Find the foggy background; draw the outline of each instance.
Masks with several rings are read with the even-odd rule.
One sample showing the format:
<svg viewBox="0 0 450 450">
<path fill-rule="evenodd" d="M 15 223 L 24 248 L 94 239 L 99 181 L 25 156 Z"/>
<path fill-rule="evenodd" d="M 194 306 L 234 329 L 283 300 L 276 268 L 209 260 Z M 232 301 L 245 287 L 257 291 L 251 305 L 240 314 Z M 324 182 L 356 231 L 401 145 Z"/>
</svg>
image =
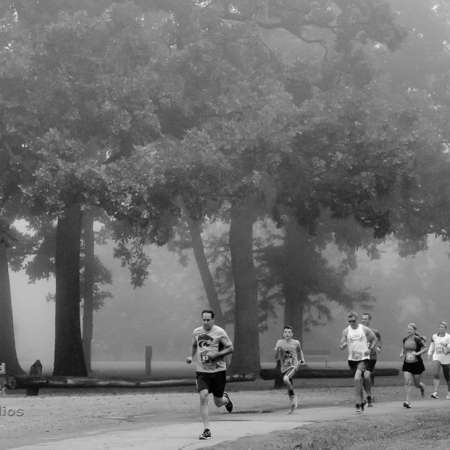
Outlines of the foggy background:
<svg viewBox="0 0 450 450">
<path fill-rule="evenodd" d="M 270 90 L 277 78 L 278 63 L 272 67 L 272 59 L 255 53 L 257 66 L 248 57 L 256 48 L 245 43 L 235 55 L 234 37 L 224 32 L 220 39 L 226 39 L 227 45 L 232 44 L 223 59 L 224 90 L 216 98 L 215 85 L 207 75 L 212 68 L 207 57 L 202 65 L 205 76 L 202 84 L 197 80 L 198 74 L 187 71 L 177 64 L 166 66 L 156 79 L 162 78 L 173 70 L 191 87 L 197 84 L 202 87 L 211 85 L 211 98 L 203 103 L 205 94 L 201 88 L 193 95 L 189 90 L 171 86 L 155 85 L 171 98 L 180 95 L 180 105 L 174 100 L 175 108 L 171 111 L 189 119 L 185 124 L 176 122 L 177 115 L 166 117 L 168 112 L 161 108 L 159 120 L 168 129 L 164 132 L 171 138 L 175 136 L 181 150 L 189 150 L 187 160 L 182 152 L 172 152 L 171 146 L 163 147 L 171 151 L 161 168 L 164 174 L 166 162 L 169 167 L 167 179 L 172 180 L 173 174 L 182 174 L 174 177 L 178 183 L 171 187 L 175 192 L 174 197 L 159 209 L 156 224 L 160 226 L 150 238 L 155 242 L 168 242 L 164 233 L 171 222 L 165 213 L 186 208 L 185 217 L 177 217 L 182 222 L 188 217 L 201 218 L 200 225 L 207 227 L 214 226 L 208 221 L 217 214 L 217 222 L 226 221 L 232 207 L 226 202 L 235 201 L 235 196 L 243 188 L 246 195 L 240 209 L 244 212 L 253 201 L 253 188 L 261 193 L 268 205 L 254 205 L 255 221 L 259 207 L 264 209 L 274 200 L 274 188 L 267 181 L 264 175 L 271 172 L 273 163 L 278 164 L 274 187 L 280 190 L 280 208 L 272 219 L 280 222 L 285 206 L 289 210 L 288 219 L 301 218 L 301 223 L 296 224 L 307 234 L 316 220 L 308 199 L 310 195 L 314 200 L 317 192 L 321 193 L 315 201 L 317 207 L 324 206 L 323 214 L 331 214 L 326 209 L 332 207 L 331 215 L 333 219 L 353 215 L 371 231 L 377 240 L 362 236 L 360 243 L 357 227 L 345 229 L 341 237 L 338 223 L 329 221 L 330 216 L 323 219 L 333 230 L 325 230 L 323 235 L 312 243 L 313 232 L 297 243 L 298 247 L 291 246 L 296 257 L 291 259 L 291 266 L 307 278 L 310 267 L 319 274 L 318 279 L 327 277 L 312 264 L 308 266 L 308 258 L 326 242 L 330 242 L 322 252 L 331 267 L 339 268 L 340 262 L 348 256 L 340 253 L 333 242 L 345 242 L 351 250 L 360 246 L 353 268 L 345 276 L 345 283 L 349 290 L 365 292 L 369 293 L 375 300 L 369 310 L 373 315 L 372 326 L 380 330 L 383 338 L 384 348 L 379 360 L 399 362 L 399 354 L 402 338 L 406 333 L 407 322 L 415 321 L 420 331 L 428 337 L 435 331 L 441 319 L 450 320 L 450 307 L 447 297 L 449 290 L 449 245 L 430 234 L 426 247 L 421 241 L 422 236 L 429 232 L 434 232 L 448 239 L 450 235 L 447 228 L 450 218 L 447 213 L 450 209 L 448 200 L 450 189 L 448 183 L 450 171 L 447 167 L 449 160 L 450 138 L 447 125 L 450 108 L 449 86 L 450 60 L 450 14 L 447 2 L 423 2 L 416 0 L 389 0 L 389 4 L 394 12 L 392 19 L 405 26 L 408 32 L 404 39 L 393 39 L 403 34 L 395 27 L 391 28 L 391 17 L 385 10 L 379 12 L 381 24 L 366 22 L 376 27 L 354 37 L 358 44 L 351 59 L 341 59 L 339 47 L 334 45 L 334 38 L 329 36 L 329 31 L 313 30 L 306 28 L 300 38 L 287 29 L 274 30 L 262 28 L 258 41 L 262 47 L 269 46 L 286 66 L 286 91 Z M 112 285 L 100 286 L 111 293 L 112 298 L 106 298 L 102 307 L 94 313 L 94 335 L 92 343 L 92 361 L 144 361 L 145 346 L 152 345 L 154 360 L 183 362 L 186 355 L 190 353 L 191 332 L 200 324 L 200 310 L 209 307 L 196 263 L 190 250 L 182 250 L 187 257 L 185 264 L 181 264 L 179 255 L 167 247 L 147 246 L 147 255 L 151 260 L 150 273 L 143 286 L 135 289 L 131 286 L 129 268 L 121 266 L 120 260 L 114 258 L 114 244 L 110 242 L 104 245 L 95 245 L 95 254 L 111 273 Z M 55 289 L 55 278 L 30 284 L 27 274 L 10 270 L 14 328 L 18 357 L 25 370 L 30 363 L 39 358 L 44 364 L 45 369 L 49 370 L 53 362 L 55 324 L 54 320 L 55 308 L 53 297 Z M 126 186 L 134 189 L 135 177 L 142 172 L 144 177 L 153 174 L 153 156 L 148 160 L 152 169 L 141 170 L 141 164 L 137 165 L 127 152 L 135 148 L 127 120 L 114 113 L 104 124 L 106 130 L 116 130 L 116 121 L 127 133 L 116 133 L 111 145 L 109 131 L 99 137 L 93 132 L 94 141 L 99 138 L 99 153 L 96 160 L 100 168 L 105 165 L 122 171 L 121 161 L 129 163 L 132 170 L 125 176 L 102 179 L 112 189 L 108 196 L 108 204 L 123 192 L 114 190 L 117 180 L 126 181 Z M 218 137 L 205 144 L 202 133 L 196 134 L 196 130 L 202 131 L 204 116 L 198 125 L 189 125 L 198 106 L 212 103 L 217 110 L 225 111 L 231 106 L 222 100 L 233 92 L 235 85 L 246 89 L 236 91 L 230 98 L 231 104 L 241 105 L 242 92 L 247 92 L 247 70 L 264 76 L 254 86 L 258 101 L 253 100 L 252 84 L 244 107 L 233 106 L 236 110 L 238 136 L 250 136 L 248 142 L 244 139 L 242 143 L 228 137 L 228 132 L 220 132 Z M 60 174 L 60 170 L 53 170 L 53 153 L 57 154 L 60 165 L 77 173 L 79 162 L 72 167 L 72 159 L 53 151 L 53 135 L 51 132 L 44 147 L 46 157 L 42 159 L 42 170 L 53 183 L 53 190 L 48 191 L 46 182 L 42 187 L 38 181 L 48 179 L 44 176 L 38 176 L 31 186 L 36 196 L 33 201 L 27 197 L 30 204 L 35 202 L 40 209 L 42 202 L 46 205 L 39 213 L 53 225 L 62 212 L 52 210 L 61 192 L 66 192 L 66 178 L 61 175 L 52 178 L 54 172 Z M 325 324 L 303 332 L 303 345 L 305 349 L 326 350 L 330 351 L 332 360 L 345 362 L 346 354 L 337 349 L 342 330 L 346 323 L 346 308 L 330 301 L 326 305 L 331 310 L 331 319 Z M 305 127 L 306 133 L 295 146 L 300 156 L 305 152 L 306 163 L 302 157 L 295 160 L 295 171 L 287 170 L 290 164 L 279 164 L 279 146 L 283 147 L 287 135 L 279 130 L 278 120 L 266 123 L 266 115 L 286 122 L 288 130 L 295 131 L 302 116 L 315 119 Z M 260 336 L 261 361 L 274 363 L 273 356 L 274 343 L 280 336 L 284 321 L 283 297 L 281 291 L 274 312 L 268 319 L 267 328 Z M 150 17 L 142 16 L 149 24 L 148 31 L 153 30 L 156 23 L 161 25 L 161 35 L 154 41 L 159 44 L 164 41 L 167 31 L 171 37 L 171 28 L 165 29 L 166 20 L 176 30 L 179 24 L 172 21 L 173 11 L 169 10 Z M 279 235 L 274 234 L 270 239 L 258 233 L 263 233 L 256 222 L 252 238 L 254 259 L 261 255 L 261 248 L 256 245 L 258 240 L 275 248 Z M 37 118 L 52 112 L 47 120 L 55 126 L 65 126 L 59 115 L 45 102 L 39 103 Z M 98 196 L 96 191 L 91 192 L 91 159 L 81 159 L 82 165 L 86 170 L 83 174 L 81 186 L 86 182 L 88 198 Z M 141 218 L 148 219 L 148 209 L 138 209 L 141 205 L 128 205 L 128 195 L 119 207 L 125 216 L 133 217 L 136 206 Z M 234 162 L 228 169 L 228 164 L 219 165 L 219 161 L 228 161 L 228 149 L 243 145 L 251 158 L 243 159 L 238 151 L 230 160 Z M 240 61 L 249 63 L 248 69 L 237 72 L 239 76 L 225 80 L 228 76 L 228 59 L 233 60 L 233 67 L 241 65 Z M 402 252 L 390 231 L 398 232 L 397 236 L 404 239 L 401 245 L 407 245 L 416 240 L 409 252 L 413 256 L 401 257 Z M 259 154 L 252 155 L 253 138 L 257 143 L 260 138 L 267 139 L 270 145 L 258 147 L 261 151 L 263 166 L 259 167 Z M 324 7 L 317 19 L 319 23 L 329 24 L 334 11 L 323 2 Z M 23 197 L 21 193 L 18 199 L 11 197 L 11 218 L 23 217 L 16 206 L 23 203 Z M 48 78 L 54 71 L 53 66 L 44 65 L 39 79 L 45 86 Z M 111 92 L 136 74 L 134 65 L 116 85 L 111 83 Z M 350 136 L 356 129 L 355 140 L 348 141 L 348 135 L 337 137 L 337 146 L 334 140 L 334 130 L 342 129 Z M 70 129 L 75 141 L 84 142 L 86 136 L 76 126 Z M 224 310 L 230 307 L 230 298 L 224 298 L 223 291 L 218 290 L 220 303 Z M 64 88 L 75 95 L 79 86 L 68 78 Z M 214 249 L 218 253 L 229 244 L 225 233 Z M 320 137 L 325 129 L 330 132 L 323 147 L 317 144 L 316 132 Z M 256 119 L 240 120 L 247 115 L 242 113 L 255 108 L 258 113 Z M 152 143 L 155 137 L 143 133 L 136 142 Z M 21 15 L 15 10 L 9 19 L 12 30 Z M 37 9 L 36 21 L 44 20 L 50 11 Z M 105 104 L 108 111 L 112 110 L 110 103 L 112 98 L 101 102 L 95 107 L 102 111 Z M 118 20 L 127 19 L 129 12 L 126 6 L 122 13 L 112 17 Z M 227 211 L 217 211 L 216 201 L 225 195 L 223 206 Z M 139 107 L 136 111 L 136 117 L 144 117 L 148 109 Z M 224 114 L 220 122 L 228 126 L 235 123 Z M 335 50 L 330 59 L 322 68 L 322 64 L 328 57 L 327 46 Z M 303 113 L 290 115 L 289 108 L 296 109 L 301 104 Z M 169 48 L 160 54 L 161 61 L 166 60 L 168 55 L 173 49 Z M 225 327 L 233 339 L 233 329 L 228 323 L 217 323 Z M 324 290 L 319 292 L 339 300 L 339 292 L 333 292 L 334 296 Z M 18 176 L 14 168 L 9 175 L 14 185 Z M 292 195 L 300 211 L 290 210 Z M 24 146 L 19 145 L 16 157 L 21 161 Z M 233 173 L 242 166 L 246 169 L 234 180 Z M 196 168 L 206 177 L 198 184 Z M 329 189 L 335 186 L 339 189 L 334 193 L 338 198 L 328 195 Z M 386 225 L 384 218 L 392 211 L 392 223 Z M 310 172 L 318 176 L 317 184 L 308 179 Z M 115 53 L 106 53 L 105 61 L 114 60 Z M 40 84 L 36 84 L 36 97 L 42 100 L 41 96 Z M 142 90 L 135 89 L 140 93 L 133 101 L 140 105 Z M 178 135 L 181 129 L 188 137 L 184 142 Z M 206 151 L 202 149 L 222 148 L 223 144 L 226 151 Z M 212 270 L 217 260 L 210 258 L 208 264 Z M 151 147 L 143 147 L 138 151 L 151 150 L 147 155 L 154 155 Z M 65 48 L 56 46 L 61 53 L 70 57 Z M 196 61 L 197 53 L 193 52 L 187 61 Z M 107 43 L 115 40 L 105 34 L 102 38 Z M 88 104 L 89 97 L 80 97 L 81 104 Z M 48 35 L 59 44 L 63 44 L 58 36 Z M 258 212 L 259 217 L 270 217 L 268 210 L 263 213 Z M 197 6 L 205 9 L 209 2 L 199 2 Z M 305 242 L 309 245 L 305 251 L 297 251 Z M 191 42 L 191 32 L 186 32 L 185 41 Z M 140 35 L 143 43 L 148 43 L 148 35 Z M 214 33 L 205 35 L 213 42 L 216 38 Z M 275 269 L 283 268 L 283 264 L 279 258 Z M 359 313 L 367 311 L 367 307 L 357 306 Z M 71 124 L 76 122 L 69 113 L 67 121 Z M 59 249 L 69 241 L 61 239 L 59 243 Z M 361 122 L 357 120 L 362 111 L 366 115 Z M 277 270 L 271 270 L 270 276 L 275 280 Z M 67 40 L 71 49 L 72 36 L 69 32 Z M 167 188 L 164 183 L 160 186 L 152 179 L 158 189 Z M 202 32 L 214 27 L 201 25 Z M 19 57 L 17 75 L 22 72 Z M 397 194 L 402 193 L 403 203 L 398 201 Z M 390 157 L 373 151 L 381 149 Z M 208 56 L 214 58 L 216 51 L 211 50 Z M 54 90 L 55 98 L 60 99 L 59 91 Z M 356 200 L 348 202 L 347 196 L 354 196 Z M 90 92 L 90 83 L 86 83 L 86 93 Z M 367 171 L 374 177 L 373 187 Z M 362 210 L 353 206 L 348 210 L 349 204 L 361 206 Z M 289 220 L 281 226 L 288 230 Z M 42 138 L 37 130 L 33 138 Z M 319 160 L 313 154 L 313 150 L 319 152 Z M 336 270 L 337 279 L 344 270 Z M 296 330 L 301 324 L 290 323 Z M 237 9 L 226 13 L 235 14 L 240 13 Z M 47 50 L 50 55 L 54 46 L 50 45 Z M 364 145 L 362 151 L 357 150 L 362 141 Z M 398 166 L 398 172 L 391 173 L 391 169 Z M 84 43 L 92 42 L 87 34 Z M 140 122 L 136 120 L 136 130 L 140 129 Z M 178 205 L 180 195 L 185 204 Z M 427 249 L 415 253 L 416 247 Z M 323 95 L 313 94 L 317 88 Z M 337 111 L 343 109 L 345 113 L 343 117 Z M 311 37 L 321 38 L 309 43 Z M 111 33 L 116 32 L 117 27 L 111 27 Z M 399 48 L 391 53 L 390 48 L 394 49 L 398 44 Z M 304 180 L 300 179 L 299 174 L 306 175 Z M 370 255 L 366 253 L 365 246 L 371 251 Z M 23 10 L 24 19 L 29 11 Z M 267 64 L 267 71 L 260 69 Z M 367 106 L 367 112 L 359 106 Z M 371 161 L 367 168 L 367 156 Z M 399 181 L 399 185 L 393 184 L 393 180 Z M 67 2 L 66 8 L 74 6 Z M 193 191 L 195 199 L 189 198 Z M 349 150 L 348 155 L 340 150 Z M 224 280 L 215 280 L 218 285 Z M 374 43 L 372 35 L 376 30 Z M 254 342 L 249 338 L 245 343 Z M 249 22 L 249 30 L 254 26 Z M 118 55 L 123 54 L 118 47 Z M 136 21 L 133 15 L 133 28 Z M 25 99 L 23 105 L 29 105 Z M 260 102 L 266 107 L 260 108 Z M 211 252 L 211 246 L 205 250 Z M 375 207 L 377 214 L 372 214 Z"/>
<path fill-rule="evenodd" d="M 121 267 L 119 260 L 113 258 L 112 245 L 96 245 L 96 253 L 112 273 L 113 284 L 106 287 L 113 295 L 100 310 L 94 313 L 93 361 L 144 361 L 145 345 L 153 345 L 153 359 L 159 361 L 182 361 L 190 351 L 190 338 L 193 328 L 200 324 L 199 314 L 207 304 L 197 267 L 192 257 L 185 266 L 179 263 L 178 255 L 163 247 L 149 246 L 146 251 L 152 260 L 150 277 L 142 288 L 133 289 L 130 284 L 128 269 Z M 425 335 L 430 337 L 437 327 L 440 320 L 450 320 L 450 306 L 448 300 L 450 284 L 449 245 L 430 237 L 427 250 L 405 258 L 399 256 L 395 241 L 389 240 L 379 245 L 380 259 L 370 259 L 363 250 L 358 253 L 356 269 L 345 280 L 349 287 L 368 288 L 376 300 L 371 311 L 373 315 L 372 325 L 383 333 L 384 348 L 379 360 L 392 361 L 398 360 L 402 337 L 406 334 L 406 323 L 414 321 Z M 54 281 L 29 283 L 25 274 L 11 271 L 14 323 L 19 361 L 25 365 L 39 357 L 48 370 L 52 365 L 54 344 L 54 303 L 46 299 L 47 295 L 54 292 Z M 331 353 L 330 360 L 345 360 L 345 354 L 336 348 L 341 331 L 346 324 L 346 311 L 341 306 L 331 303 L 333 321 L 305 332 L 303 346 L 307 349 L 328 349 Z M 280 307 L 278 317 L 270 318 L 268 331 L 261 333 L 261 362 L 273 362 L 273 347 L 283 325 L 282 310 Z M 326 252 L 330 264 L 340 259 L 340 253 L 330 246 Z M 226 329 L 232 334 L 232 329 L 227 324 Z"/>
</svg>

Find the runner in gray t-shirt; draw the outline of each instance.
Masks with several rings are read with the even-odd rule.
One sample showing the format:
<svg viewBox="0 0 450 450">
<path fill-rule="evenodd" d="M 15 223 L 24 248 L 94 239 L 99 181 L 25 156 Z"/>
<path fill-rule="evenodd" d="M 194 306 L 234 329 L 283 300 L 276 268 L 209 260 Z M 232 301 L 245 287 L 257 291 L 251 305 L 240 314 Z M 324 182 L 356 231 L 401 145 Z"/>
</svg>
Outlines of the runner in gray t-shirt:
<svg viewBox="0 0 450 450">
<path fill-rule="evenodd" d="M 224 392 L 226 381 L 226 362 L 224 357 L 233 352 L 233 346 L 231 341 L 224 329 L 214 324 L 214 312 L 210 310 L 204 310 L 201 314 L 203 325 L 193 330 L 192 341 L 192 348 L 191 355 L 186 358 L 186 363 L 191 364 L 196 356 L 196 371 L 197 387 L 200 397 L 200 413 L 204 428 L 204 431 L 200 434 L 199 439 L 204 440 L 211 438 L 211 432 L 209 426 L 209 410 L 208 405 L 209 393 L 213 394 L 214 402 L 217 407 L 225 406 L 226 410 L 231 413 L 233 409 L 233 404 L 228 394 Z"/>
<path fill-rule="evenodd" d="M 285 326 L 283 330 L 283 338 L 278 340 L 275 347 L 275 359 L 280 362 L 281 373 L 283 377 L 283 381 L 287 387 L 290 403 L 290 408 L 289 413 L 291 413 L 298 407 L 298 400 L 293 387 L 293 378 L 298 369 L 300 364 L 304 364 L 304 357 L 300 342 L 299 340 L 293 338 L 293 330 L 291 326 Z"/>
</svg>

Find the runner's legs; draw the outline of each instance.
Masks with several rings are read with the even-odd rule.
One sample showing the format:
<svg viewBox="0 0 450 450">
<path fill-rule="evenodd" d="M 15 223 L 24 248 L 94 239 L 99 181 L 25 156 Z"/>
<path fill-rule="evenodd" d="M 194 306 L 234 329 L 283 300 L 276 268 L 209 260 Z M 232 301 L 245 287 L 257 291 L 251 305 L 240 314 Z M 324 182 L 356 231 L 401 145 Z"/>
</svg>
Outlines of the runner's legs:
<svg viewBox="0 0 450 450">
<path fill-rule="evenodd" d="M 433 384 L 433 392 L 437 394 L 438 392 L 439 387 L 440 383 L 440 375 L 441 363 L 437 360 L 433 360 L 435 361 L 432 361 Z"/>
<path fill-rule="evenodd" d="M 404 376 L 405 396 L 405 401 L 410 404 L 410 399 L 412 387 L 414 383 L 413 375 L 409 372 L 403 372 Z"/>
<path fill-rule="evenodd" d="M 200 415 L 203 425 L 205 429 L 209 429 L 210 428 L 209 423 L 209 414 L 208 401 L 209 393 L 207 389 L 204 389 L 199 392 L 200 402 Z"/>
</svg>

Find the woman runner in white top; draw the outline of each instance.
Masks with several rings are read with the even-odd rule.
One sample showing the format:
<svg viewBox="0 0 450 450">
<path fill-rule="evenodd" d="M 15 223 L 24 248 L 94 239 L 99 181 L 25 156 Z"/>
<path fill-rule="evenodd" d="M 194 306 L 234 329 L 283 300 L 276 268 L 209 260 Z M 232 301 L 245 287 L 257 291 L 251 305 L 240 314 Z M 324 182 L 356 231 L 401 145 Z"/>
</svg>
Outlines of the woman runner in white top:
<svg viewBox="0 0 450 450">
<path fill-rule="evenodd" d="M 440 370 L 442 366 L 442 371 L 447 384 L 447 391 L 446 398 L 450 401 L 450 396 L 449 392 L 450 386 L 450 334 L 446 332 L 448 327 L 447 322 L 442 321 L 439 326 L 437 333 L 433 334 L 430 346 L 428 352 L 429 359 L 432 360 L 433 368 L 433 384 L 434 390 L 430 397 L 437 399 L 439 398 L 438 391 L 440 380 Z"/>
</svg>

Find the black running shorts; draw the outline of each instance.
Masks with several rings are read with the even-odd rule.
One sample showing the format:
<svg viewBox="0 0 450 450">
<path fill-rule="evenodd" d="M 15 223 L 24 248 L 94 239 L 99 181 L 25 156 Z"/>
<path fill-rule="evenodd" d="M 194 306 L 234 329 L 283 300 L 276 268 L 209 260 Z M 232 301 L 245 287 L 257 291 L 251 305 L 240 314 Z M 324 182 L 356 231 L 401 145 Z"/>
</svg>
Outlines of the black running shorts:
<svg viewBox="0 0 450 450">
<path fill-rule="evenodd" d="M 348 364 L 351 370 L 353 376 L 356 373 L 357 369 L 361 370 L 361 372 L 364 372 L 366 370 L 368 370 L 368 364 L 367 364 L 369 360 L 364 360 L 358 361 L 348 360 Z"/>
<path fill-rule="evenodd" d="M 196 378 L 197 388 L 198 392 L 207 389 L 209 393 L 212 393 L 214 397 L 222 397 L 224 393 L 226 381 L 226 371 L 221 371 L 212 373 L 206 372 L 196 372 Z"/>
<path fill-rule="evenodd" d="M 366 365 L 367 363 L 367 370 L 371 372 L 373 372 L 374 371 L 377 360 L 378 359 L 368 359 Z"/>
</svg>

